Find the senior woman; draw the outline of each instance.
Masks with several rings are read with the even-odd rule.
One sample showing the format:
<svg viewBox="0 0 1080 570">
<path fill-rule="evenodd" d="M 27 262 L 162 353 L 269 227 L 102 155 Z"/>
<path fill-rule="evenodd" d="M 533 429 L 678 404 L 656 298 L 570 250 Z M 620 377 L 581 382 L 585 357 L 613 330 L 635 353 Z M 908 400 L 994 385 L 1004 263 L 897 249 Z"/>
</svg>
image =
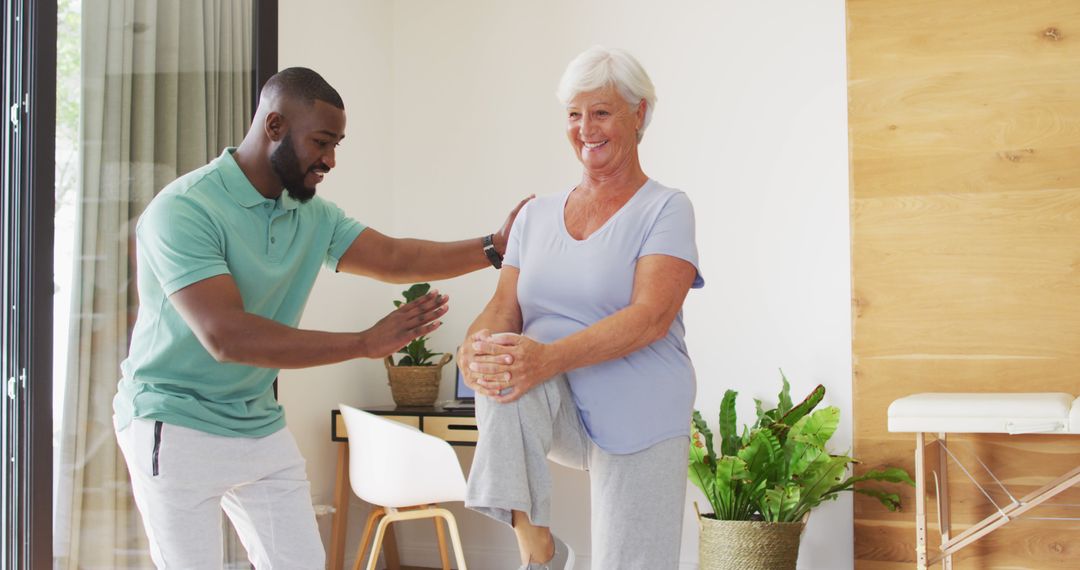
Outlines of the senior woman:
<svg viewBox="0 0 1080 570">
<path fill-rule="evenodd" d="M 477 411 L 480 435 L 468 484 L 466 505 L 514 527 L 525 570 L 573 568 L 574 552 L 550 532 L 551 482 L 547 459 L 590 472 L 592 511 L 592 568 L 662 570 L 678 567 L 685 492 L 689 425 L 695 393 L 694 369 L 685 348 L 681 306 L 690 288 L 702 287 L 694 238 L 694 215 L 688 196 L 648 178 L 639 164 L 638 145 L 651 118 L 656 98 L 651 80 L 637 61 L 623 50 L 593 47 L 570 62 L 557 92 L 566 108 L 567 137 L 584 169 L 580 183 L 566 192 L 534 199 L 522 210 L 512 230 L 496 293 L 472 325 L 458 357 L 468 382 L 478 392 Z"/>
</svg>

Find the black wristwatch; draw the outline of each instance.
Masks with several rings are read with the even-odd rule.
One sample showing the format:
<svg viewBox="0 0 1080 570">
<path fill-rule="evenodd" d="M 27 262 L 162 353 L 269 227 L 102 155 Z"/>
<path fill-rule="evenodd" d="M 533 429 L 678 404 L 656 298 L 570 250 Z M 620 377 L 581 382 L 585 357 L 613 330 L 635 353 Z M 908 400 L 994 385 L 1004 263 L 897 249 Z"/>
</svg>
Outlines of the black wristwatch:
<svg viewBox="0 0 1080 570">
<path fill-rule="evenodd" d="M 501 269 L 503 258 L 496 250 L 493 242 L 494 234 L 490 234 L 483 237 L 482 244 L 483 242 L 483 250 L 486 256 L 494 268 Z"/>
</svg>

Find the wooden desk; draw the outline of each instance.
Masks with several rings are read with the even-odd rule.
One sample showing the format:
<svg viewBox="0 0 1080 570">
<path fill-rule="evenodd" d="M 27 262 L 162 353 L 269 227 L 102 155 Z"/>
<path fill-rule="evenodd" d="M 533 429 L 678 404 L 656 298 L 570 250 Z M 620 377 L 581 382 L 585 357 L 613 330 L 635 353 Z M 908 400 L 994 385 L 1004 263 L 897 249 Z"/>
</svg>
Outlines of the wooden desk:
<svg viewBox="0 0 1080 570">
<path fill-rule="evenodd" d="M 478 434 L 473 410 L 446 410 L 440 407 L 406 407 L 383 406 L 362 408 L 364 411 L 406 424 L 459 446 L 475 446 Z M 329 570 L 343 570 L 349 499 L 352 493 L 349 478 L 349 461 L 348 440 L 344 422 L 338 409 L 332 409 L 331 414 L 331 440 L 338 443 L 338 459 L 336 479 L 334 489 L 334 513 L 332 522 Z M 392 527 L 387 527 L 383 548 L 389 570 L 399 570 L 400 566 Z"/>
</svg>

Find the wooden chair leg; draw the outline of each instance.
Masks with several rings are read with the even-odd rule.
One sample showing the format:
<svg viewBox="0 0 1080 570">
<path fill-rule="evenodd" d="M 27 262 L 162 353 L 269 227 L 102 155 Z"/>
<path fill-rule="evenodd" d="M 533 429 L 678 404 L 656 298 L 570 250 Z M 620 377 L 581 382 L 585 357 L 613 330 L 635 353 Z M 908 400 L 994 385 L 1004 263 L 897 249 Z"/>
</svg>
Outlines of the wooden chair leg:
<svg viewBox="0 0 1080 570">
<path fill-rule="evenodd" d="M 457 564 L 457 570 L 467 570 L 465 563 L 460 536 L 455 518 L 451 512 L 443 508 L 433 507 L 407 510 L 388 509 L 387 513 L 379 523 L 376 532 L 372 553 L 368 560 L 367 570 L 374 570 L 382 541 L 391 523 L 402 520 L 415 520 L 425 518 L 442 517 L 448 524 L 452 543 L 455 550 L 455 557 Z"/>
<path fill-rule="evenodd" d="M 366 570 L 376 570 L 376 566 L 381 547 L 382 542 L 389 524 L 393 521 L 394 513 L 389 513 L 379 521 L 375 535 L 371 553 L 366 566 Z"/>
<path fill-rule="evenodd" d="M 364 562 L 368 545 L 370 542 L 377 523 L 380 518 L 384 516 L 386 512 L 383 507 L 373 506 L 371 511 L 367 519 L 359 546 L 355 561 L 353 566 L 353 570 L 360 570 Z"/>
<path fill-rule="evenodd" d="M 388 525 L 385 531 L 384 539 L 382 543 L 386 565 L 386 570 L 401 570 L 401 566 L 397 548 L 396 547 L 396 537 L 394 527 Z"/>
<path fill-rule="evenodd" d="M 447 543 L 445 535 L 443 518 L 439 517 L 434 517 L 433 519 L 435 525 L 441 562 L 442 566 L 442 570 L 451 570 L 449 558 L 449 554 L 447 550 Z"/>
<path fill-rule="evenodd" d="M 435 510 L 437 516 L 445 519 L 449 527 L 450 534 L 454 549 L 456 564 L 457 562 L 457 570 L 467 570 L 462 547 L 460 536 L 455 518 L 451 512 L 443 508 L 439 508 Z"/>
</svg>

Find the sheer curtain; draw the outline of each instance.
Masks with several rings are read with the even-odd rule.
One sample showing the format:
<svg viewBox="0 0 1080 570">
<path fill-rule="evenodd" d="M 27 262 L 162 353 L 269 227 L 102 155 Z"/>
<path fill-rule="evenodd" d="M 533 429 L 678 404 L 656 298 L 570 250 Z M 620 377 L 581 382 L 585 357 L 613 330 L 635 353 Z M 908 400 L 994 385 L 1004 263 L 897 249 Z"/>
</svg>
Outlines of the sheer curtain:
<svg viewBox="0 0 1080 570">
<path fill-rule="evenodd" d="M 132 498 L 126 469 L 112 430 L 112 401 L 138 303 L 135 281 L 133 228 L 138 216 L 157 191 L 179 175 L 205 164 L 227 146 L 239 144 L 252 114 L 252 0 L 83 0 L 81 162 L 81 181 L 75 253 L 69 364 L 63 402 L 54 515 L 56 568 L 114 569 L 151 567 L 144 531 Z"/>
</svg>

